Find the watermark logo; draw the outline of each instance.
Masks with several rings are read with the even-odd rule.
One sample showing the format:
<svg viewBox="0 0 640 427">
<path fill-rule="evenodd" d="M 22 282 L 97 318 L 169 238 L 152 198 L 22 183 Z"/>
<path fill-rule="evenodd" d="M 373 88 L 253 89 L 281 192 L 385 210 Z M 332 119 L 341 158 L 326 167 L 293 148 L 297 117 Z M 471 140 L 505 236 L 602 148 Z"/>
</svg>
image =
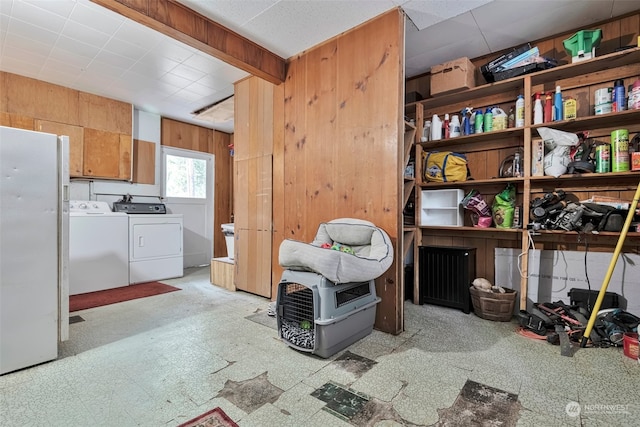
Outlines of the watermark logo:
<svg viewBox="0 0 640 427">
<path fill-rule="evenodd" d="M 622 414 L 629 415 L 628 405 L 624 404 L 579 404 L 578 402 L 570 401 L 565 408 L 567 415 L 571 417 L 577 417 L 581 414 L 585 415 L 590 414 Z"/>
<path fill-rule="evenodd" d="M 581 411 L 581 407 L 579 403 L 577 402 L 571 401 L 566 405 L 565 410 L 568 416 L 573 417 L 577 417 L 580 415 Z"/>
</svg>

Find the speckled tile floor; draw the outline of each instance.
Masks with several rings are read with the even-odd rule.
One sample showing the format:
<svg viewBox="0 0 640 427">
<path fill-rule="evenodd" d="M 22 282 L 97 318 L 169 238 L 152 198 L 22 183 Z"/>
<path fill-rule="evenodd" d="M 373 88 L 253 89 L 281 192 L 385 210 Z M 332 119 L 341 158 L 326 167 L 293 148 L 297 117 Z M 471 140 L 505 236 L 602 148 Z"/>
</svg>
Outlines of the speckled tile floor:
<svg viewBox="0 0 640 427">
<path fill-rule="evenodd" d="M 640 417 L 640 363 L 624 356 L 620 348 L 578 350 L 573 357 L 561 357 L 559 347 L 525 338 L 515 333 L 516 324 L 490 322 L 460 311 L 429 305 L 420 306 L 405 303 L 405 332 L 396 336 L 376 331 L 330 358 L 323 359 L 293 350 L 278 339 L 277 331 L 266 319 L 247 319 L 267 309 L 269 300 L 241 292 L 230 292 L 209 284 L 209 268 L 188 269 L 184 278 L 165 281 L 183 291 L 77 312 L 83 320 L 70 325 L 70 340 L 62 345 L 60 359 L 0 377 L 0 426 L 119 426 L 176 426 L 218 405 L 241 426 L 408 426 L 453 425 L 439 418 L 453 405 L 468 380 L 516 395 L 519 409 L 517 426 L 636 426 Z M 368 401 L 358 414 L 338 416 L 326 408 L 327 403 L 315 396 L 337 385 Z M 361 408 L 363 401 L 353 398 Z"/>
</svg>

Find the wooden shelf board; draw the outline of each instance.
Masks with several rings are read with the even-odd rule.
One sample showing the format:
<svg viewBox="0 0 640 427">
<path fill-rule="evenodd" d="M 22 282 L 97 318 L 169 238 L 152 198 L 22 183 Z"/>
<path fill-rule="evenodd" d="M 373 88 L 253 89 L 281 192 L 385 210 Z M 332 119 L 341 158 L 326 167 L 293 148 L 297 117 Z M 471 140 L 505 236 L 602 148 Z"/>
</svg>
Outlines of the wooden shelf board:
<svg viewBox="0 0 640 427">
<path fill-rule="evenodd" d="M 572 120 L 567 120 L 545 123 L 531 126 L 532 129 L 536 130 L 541 127 L 547 127 L 570 132 L 583 131 L 591 129 L 627 127 L 630 122 L 640 122 L 640 110 L 624 110 L 626 111 L 583 117 Z"/>
</svg>

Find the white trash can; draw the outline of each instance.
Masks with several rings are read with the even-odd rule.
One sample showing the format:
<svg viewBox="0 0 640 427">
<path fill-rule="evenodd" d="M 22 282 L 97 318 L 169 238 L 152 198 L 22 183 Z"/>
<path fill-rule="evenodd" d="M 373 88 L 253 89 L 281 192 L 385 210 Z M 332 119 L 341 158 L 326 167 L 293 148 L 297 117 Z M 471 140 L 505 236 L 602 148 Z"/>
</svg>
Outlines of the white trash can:
<svg viewBox="0 0 640 427">
<path fill-rule="evenodd" d="M 226 244 L 228 256 L 229 259 L 234 259 L 234 223 L 229 223 L 227 224 L 221 224 L 222 231 L 225 237 Z"/>
</svg>

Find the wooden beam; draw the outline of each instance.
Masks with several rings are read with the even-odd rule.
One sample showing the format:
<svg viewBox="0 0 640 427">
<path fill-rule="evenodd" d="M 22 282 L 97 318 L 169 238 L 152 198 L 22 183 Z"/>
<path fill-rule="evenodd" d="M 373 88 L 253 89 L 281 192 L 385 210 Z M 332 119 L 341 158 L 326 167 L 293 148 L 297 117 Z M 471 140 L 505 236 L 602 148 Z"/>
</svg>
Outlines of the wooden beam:
<svg viewBox="0 0 640 427">
<path fill-rule="evenodd" d="M 266 49 L 202 15 L 173 0 L 90 0 L 93 2 L 199 50 L 247 72 L 277 85 L 284 81 L 286 71 L 285 60 Z"/>
</svg>

